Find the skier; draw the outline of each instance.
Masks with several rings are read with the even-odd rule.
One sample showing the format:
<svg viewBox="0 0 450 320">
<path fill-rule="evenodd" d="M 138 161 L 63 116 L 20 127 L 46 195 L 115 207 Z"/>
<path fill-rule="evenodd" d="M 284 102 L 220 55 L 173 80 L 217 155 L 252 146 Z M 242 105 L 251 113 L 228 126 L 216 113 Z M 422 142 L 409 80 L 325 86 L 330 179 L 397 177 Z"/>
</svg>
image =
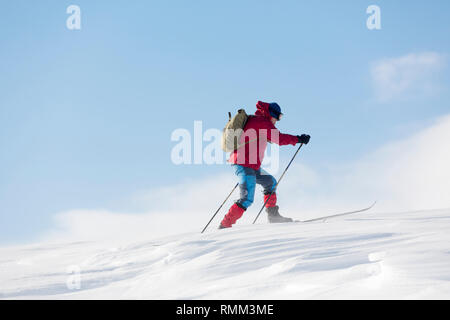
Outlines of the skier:
<svg viewBox="0 0 450 320">
<path fill-rule="evenodd" d="M 292 218 L 287 218 L 280 215 L 275 190 L 277 182 L 275 178 L 260 168 L 268 142 L 275 143 L 279 145 L 295 145 L 299 143 L 308 144 L 310 140 L 310 136 L 305 134 L 298 136 L 283 134 L 278 131 L 275 126 L 276 122 L 280 120 L 283 115 L 280 106 L 276 103 L 268 103 L 259 101 L 256 105 L 257 110 L 254 116 L 249 117 L 242 134 L 239 148 L 231 153 L 229 161 L 234 168 L 235 172 L 239 179 L 240 195 L 240 199 L 233 204 L 225 216 L 220 224 L 219 229 L 230 228 L 243 214 L 252 204 L 254 200 L 255 185 L 259 184 L 263 187 L 264 197 L 269 223 L 277 223 L 292 222 Z M 252 136 L 252 132 L 257 133 Z"/>
</svg>

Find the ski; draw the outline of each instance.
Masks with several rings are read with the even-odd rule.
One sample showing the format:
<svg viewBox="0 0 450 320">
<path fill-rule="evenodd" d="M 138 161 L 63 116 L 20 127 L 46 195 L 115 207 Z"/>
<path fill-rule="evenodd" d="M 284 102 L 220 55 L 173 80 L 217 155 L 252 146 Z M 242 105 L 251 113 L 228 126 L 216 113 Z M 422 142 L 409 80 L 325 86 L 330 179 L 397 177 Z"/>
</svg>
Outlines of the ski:
<svg viewBox="0 0 450 320">
<path fill-rule="evenodd" d="M 366 208 L 354 211 L 346 212 L 332 215 L 328 216 L 321 217 L 308 220 L 296 220 L 293 222 L 300 223 L 306 223 L 320 221 L 325 221 L 331 218 L 335 218 L 337 217 L 344 216 L 367 211 L 373 208 L 377 202 L 376 200 L 372 205 Z"/>
</svg>

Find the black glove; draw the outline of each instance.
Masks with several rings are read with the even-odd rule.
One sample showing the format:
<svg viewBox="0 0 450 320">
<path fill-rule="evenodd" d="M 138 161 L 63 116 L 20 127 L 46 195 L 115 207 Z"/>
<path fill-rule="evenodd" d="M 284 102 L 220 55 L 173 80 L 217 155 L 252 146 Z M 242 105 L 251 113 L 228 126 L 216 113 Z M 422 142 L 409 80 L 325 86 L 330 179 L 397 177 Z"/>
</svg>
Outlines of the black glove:
<svg viewBox="0 0 450 320">
<path fill-rule="evenodd" d="M 309 143 L 310 139 L 310 135 L 302 134 L 301 136 L 297 136 L 298 138 L 298 143 L 302 143 L 306 145 Z"/>
</svg>

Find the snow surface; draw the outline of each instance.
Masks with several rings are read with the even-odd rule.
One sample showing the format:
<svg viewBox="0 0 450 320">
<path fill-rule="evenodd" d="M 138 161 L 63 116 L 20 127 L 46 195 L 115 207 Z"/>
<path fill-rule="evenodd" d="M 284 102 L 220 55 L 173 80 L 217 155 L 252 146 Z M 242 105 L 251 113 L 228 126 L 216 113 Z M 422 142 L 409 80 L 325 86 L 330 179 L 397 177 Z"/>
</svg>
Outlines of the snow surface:
<svg viewBox="0 0 450 320">
<path fill-rule="evenodd" d="M 395 213 L 366 212 L 315 223 L 269 225 L 262 221 L 256 225 L 239 225 L 229 230 L 216 230 L 213 224 L 205 234 L 193 233 L 142 242 L 129 242 L 118 246 L 99 242 L 45 243 L 16 247 L 0 248 L 0 298 L 5 299 L 371 299 L 450 299 L 450 209 L 442 210 Z"/>
</svg>

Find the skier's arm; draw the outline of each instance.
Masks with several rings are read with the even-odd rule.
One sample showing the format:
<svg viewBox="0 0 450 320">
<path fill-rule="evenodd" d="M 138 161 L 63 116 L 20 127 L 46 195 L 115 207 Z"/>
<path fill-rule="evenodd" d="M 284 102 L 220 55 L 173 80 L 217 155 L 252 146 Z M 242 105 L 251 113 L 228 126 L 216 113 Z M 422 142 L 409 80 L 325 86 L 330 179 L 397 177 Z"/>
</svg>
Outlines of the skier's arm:
<svg viewBox="0 0 450 320">
<path fill-rule="evenodd" d="M 285 134 L 282 133 L 273 125 L 268 128 L 267 133 L 267 139 L 269 142 L 277 144 L 281 146 L 286 145 L 295 145 L 300 142 L 299 141 L 298 137 L 293 135 Z"/>
</svg>

